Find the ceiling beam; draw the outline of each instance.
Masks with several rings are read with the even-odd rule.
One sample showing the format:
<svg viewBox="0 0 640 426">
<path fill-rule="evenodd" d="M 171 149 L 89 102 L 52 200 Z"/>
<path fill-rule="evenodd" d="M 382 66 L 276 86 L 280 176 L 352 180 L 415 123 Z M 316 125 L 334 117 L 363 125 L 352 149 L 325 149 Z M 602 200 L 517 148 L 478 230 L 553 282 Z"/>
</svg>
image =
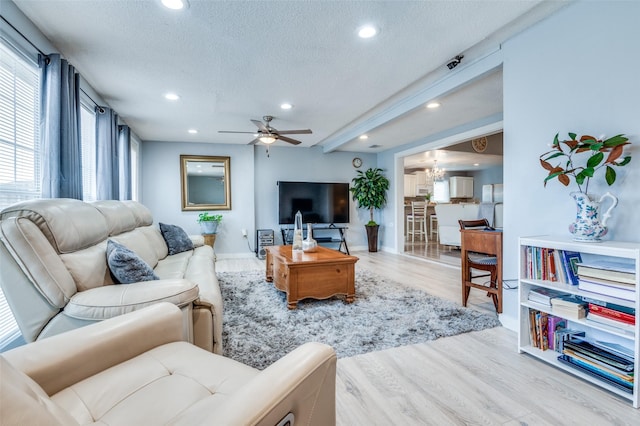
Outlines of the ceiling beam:
<svg viewBox="0 0 640 426">
<path fill-rule="evenodd" d="M 399 100 L 392 103 L 381 111 L 346 129 L 325 140 L 322 144 L 324 153 L 332 152 L 363 134 L 370 132 L 376 128 L 388 123 L 417 108 L 423 107 L 428 102 L 434 99 L 440 98 L 496 70 L 502 65 L 503 59 L 502 50 L 498 49 L 474 61 L 463 67 L 459 66 L 456 71 L 427 86 L 412 93 Z"/>
</svg>

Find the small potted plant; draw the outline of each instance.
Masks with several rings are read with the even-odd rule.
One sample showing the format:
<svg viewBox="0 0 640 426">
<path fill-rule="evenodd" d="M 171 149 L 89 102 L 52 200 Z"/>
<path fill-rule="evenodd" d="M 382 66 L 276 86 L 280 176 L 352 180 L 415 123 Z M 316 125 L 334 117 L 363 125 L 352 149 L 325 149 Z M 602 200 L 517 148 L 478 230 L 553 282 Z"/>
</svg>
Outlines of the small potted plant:
<svg viewBox="0 0 640 426">
<path fill-rule="evenodd" d="M 202 234 L 216 234 L 218 226 L 222 219 L 222 215 L 218 214 L 214 215 L 209 214 L 208 212 L 204 212 L 199 215 L 197 220 L 200 225 Z"/>
<path fill-rule="evenodd" d="M 367 232 L 369 252 L 377 252 L 378 240 L 378 230 L 379 226 L 374 220 L 373 215 L 375 209 L 381 209 L 387 202 L 386 196 L 390 183 L 388 179 L 382 174 L 383 170 L 379 168 L 370 168 L 365 171 L 358 170 L 357 175 L 352 181 L 353 186 L 349 189 L 352 193 L 352 197 L 357 203 L 359 208 L 367 208 L 370 212 L 370 220 L 365 226 Z"/>
<path fill-rule="evenodd" d="M 544 180 L 544 187 L 551 180 L 556 179 L 565 186 L 569 186 L 573 178 L 579 190 L 570 193 L 578 207 L 576 221 L 569 226 L 569 230 L 574 235 L 574 240 L 592 242 L 597 241 L 607 233 L 606 222 L 618 201 L 616 197 L 608 192 L 598 199 L 593 199 L 588 192 L 590 181 L 600 169 L 604 168 L 604 179 L 609 187 L 615 183 L 617 175 L 614 167 L 623 167 L 631 161 L 631 155 L 623 156 L 624 146 L 631 144 L 623 134 L 619 134 L 607 139 L 599 139 L 588 135 L 584 135 L 578 138 L 576 133 L 568 133 L 570 139 L 561 141 L 556 133 L 552 146 L 552 150 L 540 155 L 540 162 L 542 166 L 548 173 Z M 610 207 L 605 211 L 600 221 L 600 203 L 608 197 L 612 203 Z M 551 160 L 559 160 L 557 165 L 551 164 Z"/>
</svg>

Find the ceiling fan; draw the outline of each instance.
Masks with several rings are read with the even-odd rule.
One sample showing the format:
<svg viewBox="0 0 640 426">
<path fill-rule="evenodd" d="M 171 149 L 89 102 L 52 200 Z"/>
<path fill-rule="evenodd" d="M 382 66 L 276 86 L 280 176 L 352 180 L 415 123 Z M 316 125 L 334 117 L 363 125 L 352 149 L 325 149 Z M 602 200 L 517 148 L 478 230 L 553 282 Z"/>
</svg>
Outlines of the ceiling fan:
<svg viewBox="0 0 640 426">
<path fill-rule="evenodd" d="M 252 145 L 261 142 L 268 145 L 274 143 L 277 139 L 295 145 L 302 143 L 295 139 L 283 135 L 298 134 L 310 134 L 313 132 L 309 129 L 295 130 L 286 130 L 280 131 L 270 126 L 270 123 L 275 117 L 267 115 L 262 117 L 265 123 L 260 121 L 251 119 L 250 121 L 254 123 L 258 127 L 258 131 L 251 132 L 239 131 L 219 131 L 219 133 L 242 133 L 253 134 L 257 137 L 248 144 Z"/>
</svg>

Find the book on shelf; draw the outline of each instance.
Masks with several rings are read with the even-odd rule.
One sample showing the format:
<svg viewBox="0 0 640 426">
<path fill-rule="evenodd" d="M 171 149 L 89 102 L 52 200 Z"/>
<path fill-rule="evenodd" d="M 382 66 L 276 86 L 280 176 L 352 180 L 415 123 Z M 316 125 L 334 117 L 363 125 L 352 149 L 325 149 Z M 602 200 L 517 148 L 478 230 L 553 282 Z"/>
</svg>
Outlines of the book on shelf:
<svg viewBox="0 0 640 426">
<path fill-rule="evenodd" d="M 551 304 L 553 307 L 560 306 L 570 307 L 583 306 L 587 306 L 580 296 L 571 294 L 562 294 L 561 296 L 555 297 L 551 299 Z"/>
<path fill-rule="evenodd" d="M 634 315 L 614 309 L 596 304 L 589 303 L 588 307 L 589 311 L 589 314 L 593 314 L 616 320 L 628 324 L 634 325 L 636 321 L 635 315 Z"/>
<path fill-rule="evenodd" d="M 532 302 L 542 304 L 547 306 L 551 306 L 551 300 L 558 297 L 563 296 L 568 294 L 558 290 L 541 287 L 534 287 L 529 290 L 528 296 L 528 300 Z"/>
<path fill-rule="evenodd" d="M 559 306 L 553 307 L 552 311 L 554 315 L 560 316 L 567 319 L 582 319 L 586 317 L 587 313 L 586 307 L 582 305 L 573 307 Z"/>
<path fill-rule="evenodd" d="M 583 279 L 580 279 L 577 287 L 581 290 L 587 291 L 592 293 L 596 293 L 601 295 L 605 295 L 625 300 L 631 301 L 635 301 L 635 287 L 627 288 L 623 288 L 607 285 L 601 283 L 597 283 Z"/>
<path fill-rule="evenodd" d="M 578 338 L 571 338 L 563 342 L 563 350 L 571 350 L 589 359 L 602 362 L 611 367 L 619 369 L 625 372 L 634 372 L 634 362 L 625 357 L 619 356 L 607 350 L 595 345 L 586 339 Z"/>
<path fill-rule="evenodd" d="M 554 259 L 554 264 L 556 267 L 556 271 L 557 281 L 565 283 L 568 283 L 569 281 L 566 271 L 563 266 L 561 254 L 561 250 L 554 249 L 553 253 Z"/>
<path fill-rule="evenodd" d="M 597 360 L 588 358 L 582 354 L 576 352 L 570 349 L 564 349 L 564 354 L 585 363 L 592 367 L 600 370 L 608 375 L 611 375 L 630 383 L 633 383 L 634 379 L 634 375 L 633 372 L 626 371 L 622 369 L 611 366 L 604 362 Z"/>
<path fill-rule="evenodd" d="M 555 350 L 556 346 L 556 333 L 561 330 L 565 330 L 567 326 L 567 322 L 566 319 L 553 315 L 548 315 L 548 349 Z"/>
<path fill-rule="evenodd" d="M 545 312 L 533 309 L 529 309 L 530 333 L 530 337 L 531 345 L 544 351 L 548 350 L 552 345 L 553 333 L 549 328 L 549 319 L 551 316 Z"/>
<path fill-rule="evenodd" d="M 620 321 L 589 312 L 586 317 L 586 321 L 589 322 L 604 325 L 615 328 L 621 331 L 629 333 L 635 333 L 635 325 L 627 323 Z"/>
<path fill-rule="evenodd" d="M 578 274 L 590 277 L 598 278 L 622 282 L 629 284 L 635 284 L 636 280 L 635 266 L 633 263 L 624 261 L 600 258 L 584 261 L 577 264 L 578 270 Z"/>
<path fill-rule="evenodd" d="M 635 308 L 626 306 L 620 304 L 604 301 L 598 299 L 585 296 L 582 296 L 582 300 L 587 303 L 601 306 L 616 310 L 622 312 L 630 314 L 634 317 L 636 312 Z"/>
<path fill-rule="evenodd" d="M 624 391 L 628 393 L 633 393 L 633 386 L 629 386 L 627 383 L 620 383 L 618 380 L 610 379 L 605 376 L 600 374 L 596 371 L 593 371 L 593 368 L 588 368 L 584 366 L 579 365 L 577 361 L 571 357 L 563 354 L 557 357 L 558 361 L 582 372 L 586 374 L 596 378 L 608 384 Z"/>
<path fill-rule="evenodd" d="M 595 346 L 601 349 L 605 350 L 625 359 L 633 363 L 635 359 L 633 349 L 627 347 L 617 343 L 605 341 L 591 340 L 590 343 Z"/>
<path fill-rule="evenodd" d="M 625 289 L 631 290 L 635 290 L 635 283 L 627 283 L 619 281 L 612 280 L 595 277 L 588 276 L 584 275 L 579 275 L 578 278 L 579 280 L 583 280 L 598 284 L 601 284 L 607 286 Z"/>
<path fill-rule="evenodd" d="M 577 285 L 578 283 L 577 264 L 581 262 L 581 255 L 579 252 L 564 250 L 561 253 L 563 266 L 565 270 L 567 277 L 568 278 L 566 282 L 573 285 Z"/>
</svg>

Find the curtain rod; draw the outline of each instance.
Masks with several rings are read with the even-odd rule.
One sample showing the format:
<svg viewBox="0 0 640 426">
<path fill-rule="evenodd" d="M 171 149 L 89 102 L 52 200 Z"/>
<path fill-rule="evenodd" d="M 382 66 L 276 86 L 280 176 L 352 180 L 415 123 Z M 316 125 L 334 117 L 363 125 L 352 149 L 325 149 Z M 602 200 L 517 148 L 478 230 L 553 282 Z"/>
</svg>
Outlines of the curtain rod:
<svg viewBox="0 0 640 426">
<path fill-rule="evenodd" d="M 0 14 L 0 18 L 20 36 L 38 52 L 45 57 L 49 55 L 46 54 L 20 31 L 3 16 Z M 84 89 L 80 88 L 80 91 L 96 106 L 100 106 Z"/>
<path fill-rule="evenodd" d="M 32 42 L 21 32 L 4 17 L 4 16 L 0 15 L 0 16 L 4 22 L 8 25 L 19 35 L 28 43 L 34 48 L 41 54 L 46 57 L 46 54 L 41 50 Z"/>
</svg>

